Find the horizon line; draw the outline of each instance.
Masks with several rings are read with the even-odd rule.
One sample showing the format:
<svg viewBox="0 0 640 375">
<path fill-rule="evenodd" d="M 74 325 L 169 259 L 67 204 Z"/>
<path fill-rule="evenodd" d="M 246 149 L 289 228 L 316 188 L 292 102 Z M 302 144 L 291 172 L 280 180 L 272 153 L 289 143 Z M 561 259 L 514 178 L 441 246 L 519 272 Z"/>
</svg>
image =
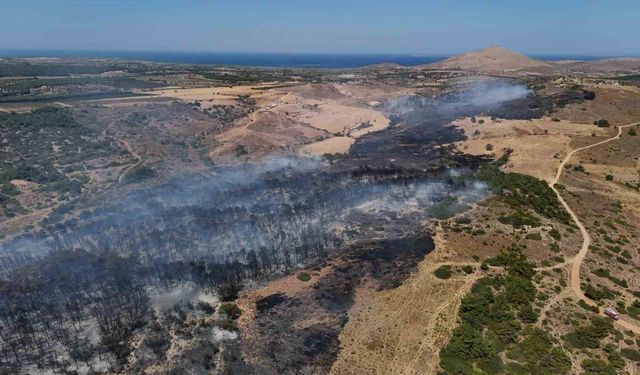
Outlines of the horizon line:
<svg viewBox="0 0 640 375">
<path fill-rule="evenodd" d="M 405 56 L 428 57 L 450 57 L 475 50 L 469 50 L 461 52 L 369 52 L 348 52 L 340 51 L 336 52 L 328 51 L 268 51 L 214 50 L 168 50 L 154 49 L 150 50 L 140 49 L 100 49 L 78 48 L 4 48 L 0 47 L 0 52 L 15 52 L 36 53 L 41 52 L 64 53 L 136 53 L 197 54 L 248 54 L 267 55 L 271 54 L 276 55 L 322 55 L 351 56 Z M 596 57 L 617 58 L 640 58 L 640 54 L 628 54 L 574 53 L 531 53 L 516 51 L 530 57 L 588 57 L 592 58 Z"/>
</svg>

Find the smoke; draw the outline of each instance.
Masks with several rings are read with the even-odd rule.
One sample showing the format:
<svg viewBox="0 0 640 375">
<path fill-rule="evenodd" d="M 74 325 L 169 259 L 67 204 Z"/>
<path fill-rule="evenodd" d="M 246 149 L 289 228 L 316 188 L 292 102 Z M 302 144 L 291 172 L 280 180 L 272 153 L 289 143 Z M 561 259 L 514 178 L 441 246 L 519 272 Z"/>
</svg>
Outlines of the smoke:
<svg viewBox="0 0 640 375">
<path fill-rule="evenodd" d="M 496 82 L 486 82 L 478 84 L 474 84 L 466 88 L 460 96 L 462 101 L 477 107 L 485 107 L 498 105 L 510 101 L 523 98 L 530 94 L 531 92 L 525 85 L 508 83 L 503 81 L 498 81 Z"/>
<path fill-rule="evenodd" d="M 214 207 L 219 210 L 227 208 L 251 207 L 254 203 L 251 192 L 269 190 L 264 184 L 271 175 L 285 180 L 295 175 L 310 173 L 329 164 L 324 159 L 317 157 L 272 157 L 256 163 L 248 163 L 233 167 L 220 167 L 207 174 L 181 174 L 162 184 L 138 189 L 124 196 L 112 200 L 106 199 L 103 203 L 81 213 L 80 220 L 67 220 L 63 226 L 60 222 L 65 219 L 66 207 L 54 211 L 43 223 L 54 224 L 55 231 L 46 230 L 33 235 L 19 236 L 12 242 L 0 244 L 0 260 L 7 257 L 18 260 L 23 256 L 27 258 L 41 258 L 60 245 L 60 240 L 65 238 L 69 248 L 80 248 L 93 247 L 96 243 L 90 238 L 101 233 L 108 233 L 115 229 L 125 227 L 131 231 L 143 229 L 145 222 L 152 222 L 175 211 L 177 217 L 184 208 L 197 208 Z M 115 246 L 119 239 L 112 237 Z M 232 195 L 234 199 L 226 199 L 227 195 Z M 156 229 L 162 229 L 162 225 L 158 224 Z"/>
<path fill-rule="evenodd" d="M 235 340 L 238 338 L 238 333 L 234 332 L 223 330 L 217 327 L 214 327 L 212 331 L 213 341 L 216 342 Z"/>
<path fill-rule="evenodd" d="M 435 209 L 442 209 L 444 202 L 460 208 L 484 197 L 487 186 L 467 178 L 467 170 L 451 170 L 444 175 L 430 177 L 416 176 L 414 170 L 405 177 L 403 170 L 368 171 L 362 174 L 336 169 L 323 158 L 279 157 L 232 167 L 219 167 L 206 174 L 182 174 L 161 185 L 141 188 L 124 196 L 104 200 L 108 202 L 85 210 L 69 220 L 65 206 L 56 210 L 43 222 L 45 230 L 22 236 L 0 246 L 0 274 L 7 274 L 24 264 L 59 250 L 79 249 L 98 254 L 111 254 L 136 260 L 146 264 L 168 264 L 176 262 L 204 261 L 225 264 L 236 262 L 246 265 L 260 255 L 261 262 L 288 266 L 301 265 L 320 259 L 346 241 L 354 241 L 384 234 L 375 232 L 371 223 L 385 221 L 400 233 L 412 232 Z M 485 81 L 469 85 L 464 90 L 433 98 L 414 95 L 390 100 L 386 105 L 386 110 L 420 120 L 430 116 L 473 113 L 527 96 L 529 92 L 524 85 L 497 81 Z M 351 228 L 348 233 L 340 228 Z"/>
<path fill-rule="evenodd" d="M 21 238 L 0 248 L 0 261 L 4 272 L 58 250 L 80 249 L 99 254 L 111 254 L 134 259 L 147 264 L 182 262 L 204 260 L 220 263 L 239 262 L 246 264 L 249 254 L 269 253 L 272 262 L 300 266 L 319 259 L 347 240 L 367 239 L 371 232 L 371 223 L 381 220 L 392 220 L 391 225 L 406 233 L 416 229 L 429 213 L 429 209 L 440 201 L 458 197 L 461 203 L 482 198 L 484 189 L 465 179 L 465 170 L 451 171 L 446 178 L 456 182 L 448 182 L 437 176 L 409 182 L 402 181 L 401 171 L 390 175 L 386 172 L 379 176 L 373 171 L 361 176 L 332 170 L 324 159 L 289 157 L 268 159 L 263 162 L 220 168 L 210 175 L 184 175 L 160 186 L 140 189 L 111 204 L 100 206 L 79 216 L 83 219 L 55 224 L 56 232 L 45 231 Z M 182 288 L 154 297 L 152 304 L 159 312 L 181 300 L 193 297 L 195 290 Z M 353 228 L 353 232 L 347 235 L 337 229 L 345 227 Z"/>
<path fill-rule="evenodd" d="M 155 290 L 155 288 L 149 288 L 148 293 L 150 297 L 150 305 L 154 310 L 158 314 L 165 312 L 177 305 L 189 301 L 195 301 L 202 293 L 202 289 L 193 283 L 189 282 L 186 283 L 167 290 Z"/>
<path fill-rule="evenodd" d="M 474 82 L 465 86 L 458 91 L 446 94 L 436 97 L 427 97 L 420 95 L 412 95 L 390 99 L 385 104 L 385 109 L 388 113 L 401 116 L 417 110 L 421 110 L 421 112 L 429 111 L 434 115 L 447 115 L 465 111 L 481 111 L 497 107 L 507 102 L 527 97 L 531 92 L 528 87 L 522 84 L 502 81 L 503 80 L 484 80 Z"/>
</svg>

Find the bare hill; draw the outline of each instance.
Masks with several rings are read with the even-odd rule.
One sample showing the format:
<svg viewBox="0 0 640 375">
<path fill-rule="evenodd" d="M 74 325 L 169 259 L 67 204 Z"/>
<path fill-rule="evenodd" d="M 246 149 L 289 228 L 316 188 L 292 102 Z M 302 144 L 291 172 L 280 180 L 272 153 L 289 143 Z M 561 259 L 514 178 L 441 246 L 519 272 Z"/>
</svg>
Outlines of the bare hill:
<svg viewBox="0 0 640 375">
<path fill-rule="evenodd" d="M 444 69 L 453 69 L 472 70 L 484 72 L 497 72 L 527 70 L 554 69 L 554 65 L 551 63 L 530 58 L 517 52 L 497 46 L 469 52 L 449 58 L 445 60 L 428 65 L 429 68 Z"/>
<path fill-rule="evenodd" d="M 574 71 L 589 73 L 603 73 L 626 72 L 640 72 L 640 58 L 613 58 L 608 59 L 589 61 L 578 61 L 566 62 L 562 64 L 562 68 L 570 71 Z"/>
</svg>

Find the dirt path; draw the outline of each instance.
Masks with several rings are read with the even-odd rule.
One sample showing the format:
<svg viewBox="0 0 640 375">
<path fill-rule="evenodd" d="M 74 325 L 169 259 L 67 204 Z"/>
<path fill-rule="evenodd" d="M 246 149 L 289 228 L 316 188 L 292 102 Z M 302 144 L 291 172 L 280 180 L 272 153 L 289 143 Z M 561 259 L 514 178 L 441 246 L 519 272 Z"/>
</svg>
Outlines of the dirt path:
<svg viewBox="0 0 640 375">
<path fill-rule="evenodd" d="M 591 243 L 590 235 L 578 217 L 565 201 L 555 186 L 558 183 L 565 166 L 575 153 L 583 150 L 602 145 L 615 140 L 621 137 L 623 128 L 640 125 L 640 122 L 626 125 L 619 126 L 617 134 L 615 136 L 588 146 L 583 147 L 572 150 L 564 159 L 558 168 L 555 177 L 549 185 L 556 195 L 561 204 L 570 215 L 572 219 L 579 229 L 583 238 L 582 247 L 576 256 L 569 260 L 547 269 L 560 268 L 570 264 L 571 266 L 569 287 L 576 297 L 593 306 L 597 306 L 597 304 L 583 293 L 580 283 L 580 269 L 588 251 Z M 615 322 L 624 329 L 632 331 L 640 335 L 640 326 L 624 320 L 620 320 Z M 600 315 L 604 315 L 603 309 L 599 307 Z M 542 270 L 547 268 L 541 268 L 537 270 Z"/>
<path fill-rule="evenodd" d="M 115 140 L 119 147 L 125 148 L 133 157 L 137 159 L 137 162 L 126 167 L 122 171 L 118 179 L 118 184 L 122 184 L 124 178 L 129 171 L 138 166 L 142 163 L 143 159 L 131 146 L 128 142 L 124 140 L 118 139 L 114 137 L 113 139 Z"/>
<path fill-rule="evenodd" d="M 103 137 L 108 137 L 112 139 L 120 148 L 124 148 L 129 154 L 137 160 L 136 162 L 129 165 L 124 168 L 121 172 L 118 178 L 118 183 L 122 185 L 124 178 L 129 171 L 141 164 L 143 160 L 141 156 L 133 149 L 128 141 L 121 139 L 107 133 L 110 128 L 118 121 L 122 119 L 122 117 L 118 117 L 118 118 L 112 121 L 105 127 L 101 133 Z"/>
</svg>

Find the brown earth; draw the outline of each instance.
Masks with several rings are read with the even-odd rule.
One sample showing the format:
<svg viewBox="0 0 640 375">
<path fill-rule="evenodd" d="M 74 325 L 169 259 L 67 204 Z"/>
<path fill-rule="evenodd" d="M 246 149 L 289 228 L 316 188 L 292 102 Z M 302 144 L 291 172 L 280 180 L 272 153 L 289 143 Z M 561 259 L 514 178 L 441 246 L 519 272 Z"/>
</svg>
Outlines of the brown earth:
<svg viewBox="0 0 640 375">
<path fill-rule="evenodd" d="M 496 46 L 469 52 L 449 58 L 445 60 L 428 65 L 429 68 L 442 69 L 459 69 L 471 71 L 485 72 L 489 73 L 494 72 L 516 71 L 521 70 L 542 69 L 551 70 L 555 67 L 550 63 L 530 58 L 524 55 L 508 49 Z"/>
<path fill-rule="evenodd" d="M 440 234 L 435 236 L 436 250 L 420 263 L 416 272 L 398 288 L 382 291 L 363 285 L 357 290 L 355 303 L 349 313 L 349 320 L 340 336 L 340 351 L 337 359 L 331 369 L 331 374 L 436 374 L 439 349 L 446 344 L 448 338 L 456 323 L 456 313 L 462 296 L 466 294 L 478 276 L 474 274 L 465 276 L 459 275 L 447 280 L 439 280 L 432 273 L 440 265 L 437 261 L 438 253 L 445 251 L 446 243 Z"/>
<path fill-rule="evenodd" d="M 468 118 L 455 121 L 453 125 L 463 130 L 468 139 L 464 141 L 456 143 L 456 147 L 462 152 L 474 155 L 494 155 L 501 156 L 507 148 L 513 150 L 508 163 L 502 168 L 506 171 L 524 173 L 549 181 L 554 177 L 557 169 L 563 158 L 571 149 L 570 144 L 575 137 L 586 137 L 591 135 L 602 136 L 607 135 L 607 129 L 591 125 L 566 121 L 554 121 L 549 118 L 530 120 L 515 120 L 493 119 L 485 117 L 478 117 L 475 124 Z"/>
<path fill-rule="evenodd" d="M 578 104 L 569 104 L 562 108 L 556 109 L 551 117 L 578 123 L 593 124 L 595 120 L 604 119 L 608 120 L 611 125 L 622 125 L 634 122 L 640 119 L 640 90 L 634 87 L 629 87 L 606 85 L 585 85 L 584 88 L 594 92 L 595 96 L 594 100 L 586 100 Z"/>
</svg>

